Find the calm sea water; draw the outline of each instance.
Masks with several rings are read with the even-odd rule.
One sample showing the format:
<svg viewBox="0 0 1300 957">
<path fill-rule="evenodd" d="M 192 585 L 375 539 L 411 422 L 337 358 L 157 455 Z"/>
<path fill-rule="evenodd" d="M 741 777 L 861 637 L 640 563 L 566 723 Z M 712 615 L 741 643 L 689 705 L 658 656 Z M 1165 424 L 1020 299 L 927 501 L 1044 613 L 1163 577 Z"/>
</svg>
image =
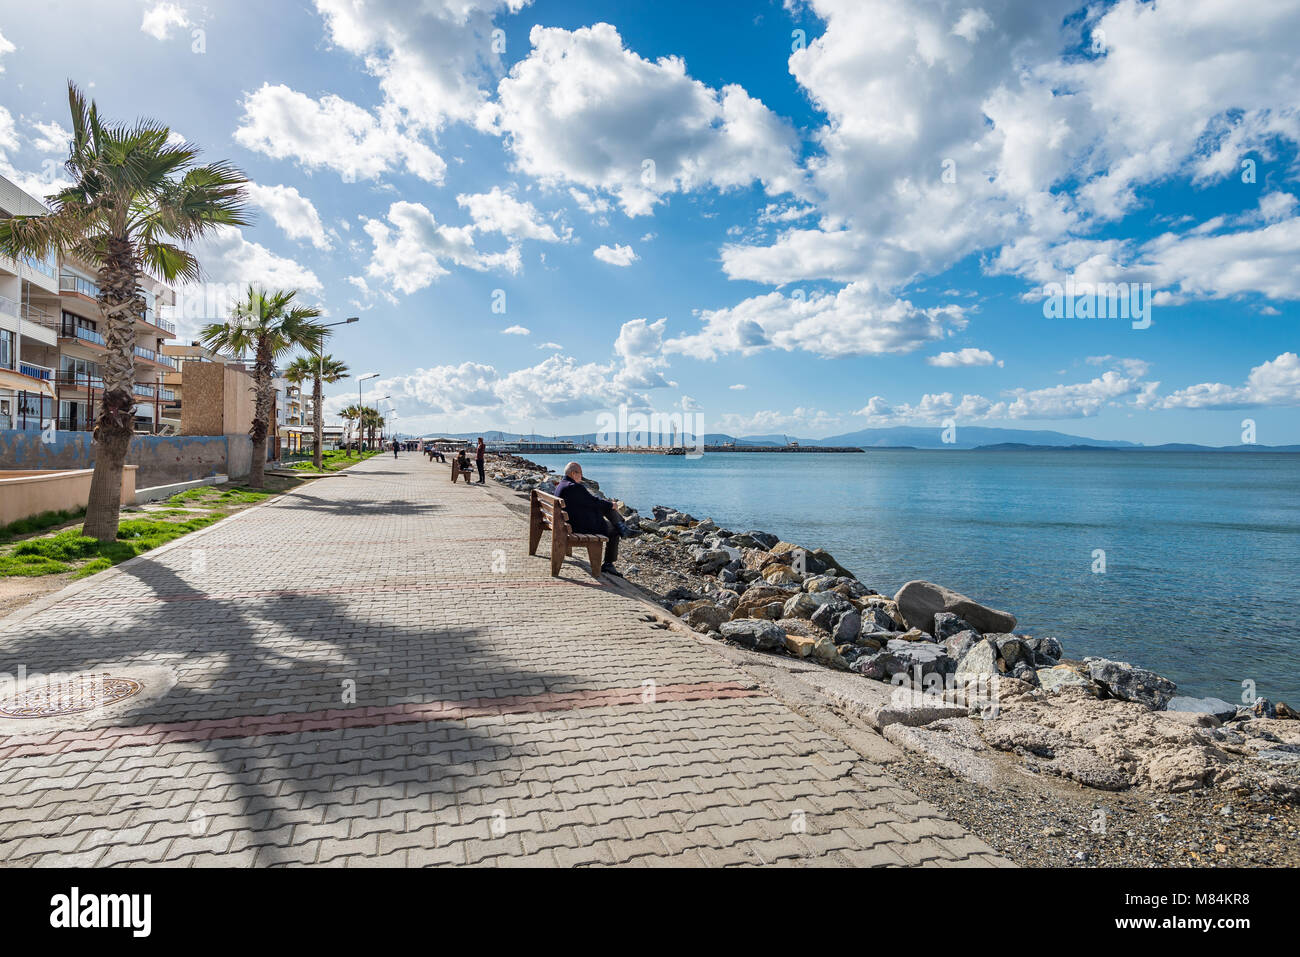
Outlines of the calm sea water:
<svg viewBox="0 0 1300 957">
<path fill-rule="evenodd" d="M 1004 452 L 897 450 L 847 454 L 714 453 L 695 460 L 657 455 L 597 454 L 576 456 L 605 494 L 624 499 L 648 516 L 653 504 L 675 506 L 736 531 L 757 528 L 811 548 L 824 547 L 869 586 L 890 594 L 909 579 L 930 579 L 1018 615 L 1022 632 L 1059 637 L 1072 658 L 1095 653 L 1145 666 L 1176 680 L 1182 693 L 1240 700 L 1243 681 L 1254 680 L 1258 694 L 1300 705 L 1300 615 L 1295 611 L 1300 583 L 1300 455 L 1076 451 Z M 532 456 L 557 471 L 569 457 Z M 1105 551 L 1105 573 L 1093 572 L 1097 549 Z"/>
</svg>

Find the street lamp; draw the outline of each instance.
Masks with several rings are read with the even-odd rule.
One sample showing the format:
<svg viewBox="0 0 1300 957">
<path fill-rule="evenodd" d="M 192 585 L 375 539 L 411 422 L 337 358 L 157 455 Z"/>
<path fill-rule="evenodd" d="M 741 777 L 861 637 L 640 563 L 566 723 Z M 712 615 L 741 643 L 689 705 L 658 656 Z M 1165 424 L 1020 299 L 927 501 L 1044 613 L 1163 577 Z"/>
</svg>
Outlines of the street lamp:
<svg viewBox="0 0 1300 957">
<path fill-rule="evenodd" d="M 358 377 L 358 404 L 357 408 L 358 416 L 358 452 L 360 453 L 362 447 L 361 443 L 362 431 L 362 419 L 361 415 L 362 407 L 362 383 L 366 380 L 379 377 L 380 373 L 376 372 L 363 375 Z"/>
<path fill-rule="evenodd" d="M 315 407 L 313 411 L 314 425 L 313 433 L 314 443 L 313 461 L 317 469 L 321 468 L 323 457 L 323 363 L 324 335 L 318 348 L 318 374 L 316 382 L 320 389 L 317 395 L 317 389 L 313 389 L 313 402 Z M 343 321 L 321 324 L 322 329 L 360 322 L 360 317 L 349 317 Z"/>
</svg>

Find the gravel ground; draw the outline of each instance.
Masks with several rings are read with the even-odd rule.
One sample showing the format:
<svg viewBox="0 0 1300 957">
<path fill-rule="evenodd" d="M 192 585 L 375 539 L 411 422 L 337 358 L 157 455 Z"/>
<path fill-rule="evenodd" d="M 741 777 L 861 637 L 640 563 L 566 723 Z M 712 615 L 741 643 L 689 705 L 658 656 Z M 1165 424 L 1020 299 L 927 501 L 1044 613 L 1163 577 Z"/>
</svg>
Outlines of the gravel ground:
<svg viewBox="0 0 1300 957">
<path fill-rule="evenodd" d="M 1300 811 L 1265 796 L 1235 795 L 1212 789 L 1168 796 L 1141 791 L 1114 793 L 1096 791 L 1022 771 L 1013 771 L 992 790 L 970 782 L 908 752 L 903 760 L 889 765 L 887 772 L 1017 863 L 1027 866 L 1081 866 L 1114 867 L 1174 866 L 1195 867 L 1300 867 Z"/>
</svg>

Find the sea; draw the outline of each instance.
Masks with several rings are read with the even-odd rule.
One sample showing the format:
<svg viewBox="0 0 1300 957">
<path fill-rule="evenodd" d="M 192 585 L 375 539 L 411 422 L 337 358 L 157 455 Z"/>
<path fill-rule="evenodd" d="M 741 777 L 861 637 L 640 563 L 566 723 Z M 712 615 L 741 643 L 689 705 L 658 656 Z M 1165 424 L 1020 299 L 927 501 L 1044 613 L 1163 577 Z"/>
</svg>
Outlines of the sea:
<svg viewBox="0 0 1300 957">
<path fill-rule="evenodd" d="M 670 505 L 734 531 L 760 529 L 811 549 L 823 547 L 868 586 L 891 596 L 907 580 L 929 579 L 1019 617 L 1019 633 L 1060 638 L 1069 658 L 1099 655 L 1145 667 L 1175 680 L 1181 694 L 1245 701 L 1261 696 L 1300 707 L 1300 454 L 1062 450 L 991 451 L 874 449 L 861 453 L 709 453 L 696 457 L 618 453 L 528 456 L 556 472 L 575 458 L 606 495 L 624 500 L 649 517 L 653 505 Z"/>
</svg>

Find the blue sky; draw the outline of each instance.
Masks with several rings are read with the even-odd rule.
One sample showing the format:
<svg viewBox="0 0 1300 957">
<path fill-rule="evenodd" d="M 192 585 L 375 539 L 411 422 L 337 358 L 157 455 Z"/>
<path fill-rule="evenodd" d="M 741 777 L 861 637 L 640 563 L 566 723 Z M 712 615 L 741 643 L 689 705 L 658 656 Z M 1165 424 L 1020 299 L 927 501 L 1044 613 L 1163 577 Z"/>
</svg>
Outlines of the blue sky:
<svg viewBox="0 0 1300 957">
<path fill-rule="evenodd" d="M 1259 0 L 1248 15 L 1220 0 L 1096 4 L 1033 2 L 584 3 L 459 0 L 414 5 L 396 0 L 118 1 L 0 9 L 0 172 L 41 195 L 58 183 L 70 78 L 114 117 L 151 116 L 249 174 L 257 223 L 200 245 L 208 285 L 186 291 L 183 330 L 218 311 L 221 291 L 250 281 L 297 287 L 336 318 L 359 315 L 330 345 L 356 371 L 382 373 L 366 390 L 412 432 L 501 428 L 594 432 L 599 414 L 618 408 L 700 411 L 709 431 L 824 436 L 884 425 L 1000 425 L 1146 442 L 1237 443 L 1249 418 L 1261 444 L 1300 443 L 1298 89 L 1300 5 Z M 1151 323 L 1045 316 L 1044 291 L 1065 281 L 1151 284 Z M 55 24 L 71 24 L 101 54 L 84 55 Z M 333 389 L 332 408 L 356 399 L 355 380 Z"/>
</svg>

